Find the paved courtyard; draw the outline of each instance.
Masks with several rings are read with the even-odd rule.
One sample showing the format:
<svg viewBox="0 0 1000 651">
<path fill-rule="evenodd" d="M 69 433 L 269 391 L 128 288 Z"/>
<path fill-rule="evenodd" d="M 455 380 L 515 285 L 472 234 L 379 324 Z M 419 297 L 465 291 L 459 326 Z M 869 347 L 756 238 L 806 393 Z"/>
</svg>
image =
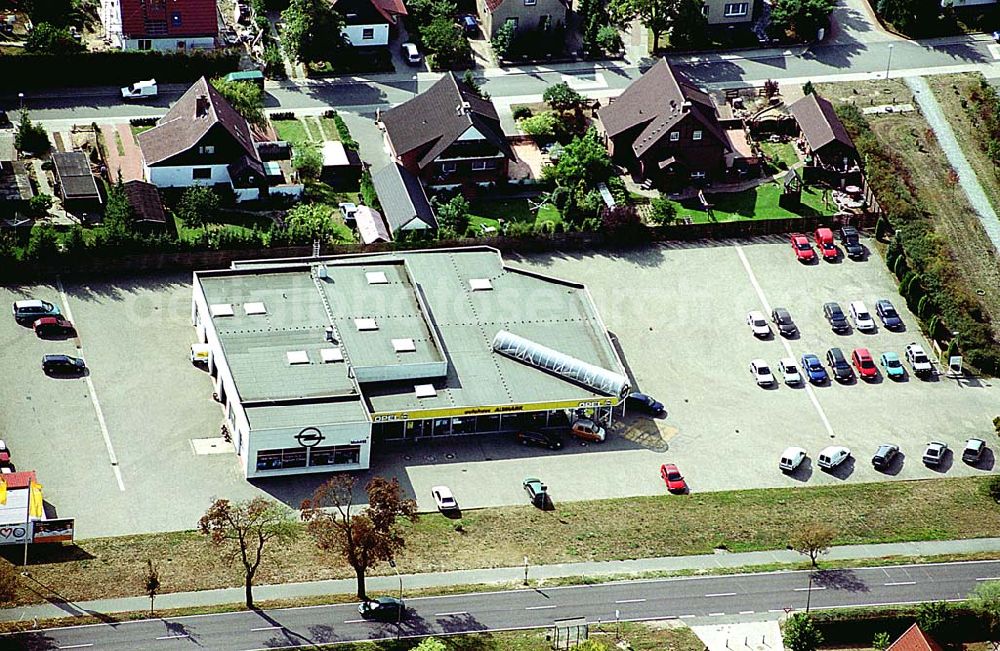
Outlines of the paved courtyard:
<svg viewBox="0 0 1000 651">
<path fill-rule="evenodd" d="M 570 440 L 561 452 L 519 447 L 509 436 L 467 437 L 375 449 L 370 473 L 396 477 L 429 510 L 429 487 L 449 484 L 464 508 L 527 503 L 519 483 L 524 476 L 541 476 L 556 501 L 664 493 L 657 467 L 664 462 L 678 463 L 695 492 L 756 487 L 829 485 L 849 481 L 965 476 L 993 471 L 992 451 L 977 468 L 951 458 L 937 471 L 919 463 L 924 443 L 937 438 L 959 450 L 968 436 L 988 437 L 1000 403 L 1000 392 L 990 379 L 888 381 L 767 390 L 756 387 L 747 367 L 751 358 L 762 357 L 773 365 L 781 357 L 866 346 L 876 355 L 922 339 L 913 316 L 904 312 L 906 332 L 834 335 L 821 315 L 822 302 L 889 299 L 905 311 L 892 279 L 877 256 L 865 261 L 799 265 L 782 238 L 739 243 L 671 244 L 623 254 L 558 253 L 510 259 L 509 264 L 587 284 L 638 388 L 664 401 L 670 414 L 660 421 L 630 414 L 614 426 L 606 444 L 589 445 Z M 190 324 L 190 278 L 187 273 L 98 282 L 66 277 L 59 286 L 0 288 L 0 303 L 30 296 L 49 299 L 71 312 L 80 338 L 44 342 L 9 318 L 0 319 L 0 361 L 9 373 L 0 387 L 0 435 L 9 443 L 19 469 L 37 469 L 51 511 L 78 520 L 78 538 L 192 528 L 214 497 L 238 499 L 264 494 L 296 506 L 325 476 L 245 482 L 232 452 L 217 438 L 222 417 L 206 374 L 188 363 L 188 347 L 196 335 Z M 856 458 L 830 474 L 808 465 L 789 477 L 777 471 L 777 458 L 787 445 L 804 446 L 812 460 L 828 444 L 848 445 Z M 755 340 L 744 323 L 747 310 L 787 307 L 802 332 L 798 339 Z M 48 351 L 84 355 L 91 373 L 80 379 L 50 379 L 41 373 L 39 357 Z M 905 456 L 888 474 L 875 472 L 868 461 L 877 444 L 887 441 L 899 444 Z"/>
</svg>

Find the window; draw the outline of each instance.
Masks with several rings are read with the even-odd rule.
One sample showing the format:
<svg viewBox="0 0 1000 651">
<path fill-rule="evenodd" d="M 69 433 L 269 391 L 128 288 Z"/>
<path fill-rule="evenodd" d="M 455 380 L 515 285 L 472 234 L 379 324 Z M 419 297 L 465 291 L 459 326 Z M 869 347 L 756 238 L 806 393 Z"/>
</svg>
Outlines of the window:
<svg viewBox="0 0 1000 651">
<path fill-rule="evenodd" d="M 212 173 L 211 168 L 193 168 L 192 171 L 192 178 L 197 180 L 199 179 L 203 180 L 207 180 L 212 178 Z"/>
<path fill-rule="evenodd" d="M 211 145 L 204 146 L 198 146 L 198 154 L 208 155 L 212 155 L 215 151 L 215 147 Z"/>
<path fill-rule="evenodd" d="M 703 133 L 701 130 L 695 130 L 692 135 L 692 139 L 695 141 L 699 141 L 702 139 Z"/>
<path fill-rule="evenodd" d="M 145 51 L 151 49 L 151 39 L 139 39 L 137 45 L 138 49 Z"/>
<path fill-rule="evenodd" d="M 727 3 L 725 6 L 724 15 L 727 17 L 735 17 L 746 16 L 748 13 L 749 3 L 745 2 L 741 2 L 737 3 Z"/>
<path fill-rule="evenodd" d="M 473 161 L 471 164 L 472 170 L 477 171 L 482 171 L 488 169 L 487 165 L 488 161 Z"/>
<path fill-rule="evenodd" d="M 170 17 L 172 27 L 180 27 L 182 24 L 182 18 L 180 12 L 172 12 Z"/>
<path fill-rule="evenodd" d="M 457 162 L 444 162 L 441 168 L 443 173 L 448 174 L 453 173 L 457 171 Z"/>
<path fill-rule="evenodd" d="M 672 142 L 676 142 L 680 140 L 680 132 L 678 131 L 671 131 L 669 135 L 669 140 Z"/>
<path fill-rule="evenodd" d="M 374 28 L 364 28 L 363 30 L 362 39 L 365 40 L 374 40 Z"/>
<path fill-rule="evenodd" d="M 534 6 L 537 4 L 537 0 L 524 0 L 524 5 L 527 6 Z"/>
</svg>

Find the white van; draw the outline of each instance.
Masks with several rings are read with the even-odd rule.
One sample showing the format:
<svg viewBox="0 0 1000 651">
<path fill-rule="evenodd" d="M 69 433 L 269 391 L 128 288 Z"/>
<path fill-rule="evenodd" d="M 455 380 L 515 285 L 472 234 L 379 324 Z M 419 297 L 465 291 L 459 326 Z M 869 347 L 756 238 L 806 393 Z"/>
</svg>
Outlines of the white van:
<svg viewBox="0 0 1000 651">
<path fill-rule="evenodd" d="M 128 100 L 141 98 L 154 97 L 158 96 L 158 87 L 155 78 L 150 80 L 140 81 L 134 83 L 126 87 L 121 88 L 121 91 L 123 100 Z"/>
</svg>

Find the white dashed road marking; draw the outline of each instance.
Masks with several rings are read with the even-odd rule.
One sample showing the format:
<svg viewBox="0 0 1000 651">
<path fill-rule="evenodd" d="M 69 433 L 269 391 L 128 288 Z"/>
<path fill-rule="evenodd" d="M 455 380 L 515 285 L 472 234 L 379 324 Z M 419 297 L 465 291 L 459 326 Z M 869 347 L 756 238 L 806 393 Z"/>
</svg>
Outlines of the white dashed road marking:
<svg viewBox="0 0 1000 651">
<path fill-rule="evenodd" d="M 884 583 L 885 586 L 897 586 L 914 585 L 917 583 L 914 581 L 905 581 L 901 582 L 896 582 Z"/>
<path fill-rule="evenodd" d="M 125 488 L 115 452 L 101 407 L 97 397 L 95 387 L 89 372 L 85 376 L 89 394 L 94 407 L 107 450 L 113 471 L 120 489 L 124 493 Z M 68 320 L 75 323 L 61 279 L 57 277 L 57 287 L 61 297 L 64 312 Z M 78 337 L 78 348 L 80 356 L 86 358 L 83 354 L 82 343 Z"/>
<path fill-rule="evenodd" d="M 627 599 L 623 600 L 616 600 L 615 603 L 618 604 L 637 603 L 641 603 L 646 601 L 646 599 Z"/>
<path fill-rule="evenodd" d="M 706 594 L 705 596 L 706 598 L 723 597 L 734 596 L 737 594 L 734 592 L 729 592 L 727 593 L 720 593 Z"/>
<path fill-rule="evenodd" d="M 743 251 L 742 247 L 737 245 L 735 248 L 740 259 L 748 275 L 750 282 L 758 296 L 766 315 L 770 313 L 772 309 L 762 289 L 757 280 Z M 818 414 L 829 436 L 834 437 L 834 432 L 830 423 L 814 392 L 812 386 L 807 382 L 803 382 L 804 389 Z M 794 360 L 795 358 L 790 345 L 786 339 L 777 333 L 774 338 L 779 339 L 786 352 L 786 355 Z"/>
</svg>

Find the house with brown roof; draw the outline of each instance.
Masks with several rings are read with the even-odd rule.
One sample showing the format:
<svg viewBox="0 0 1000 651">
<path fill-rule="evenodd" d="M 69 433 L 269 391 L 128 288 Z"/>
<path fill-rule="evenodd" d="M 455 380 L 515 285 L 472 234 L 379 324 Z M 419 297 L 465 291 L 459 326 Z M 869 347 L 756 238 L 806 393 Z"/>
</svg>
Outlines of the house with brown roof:
<svg viewBox="0 0 1000 651">
<path fill-rule="evenodd" d="M 733 145 L 720 125 L 717 109 L 711 97 L 674 69 L 665 59 L 661 59 L 610 104 L 599 111 L 599 130 L 603 135 L 613 160 L 629 169 L 634 176 L 660 184 L 670 182 L 684 182 L 720 176 L 726 170 L 726 154 L 733 154 Z"/>
<path fill-rule="evenodd" d="M 853 142 L 837 115 L 833 106 L 828 100 L 814 93 L 810 93 L 790 105 L 788 110 L 794 118 L 800 130 L 806 154 L 819 159 L 821 164 L 843 170 L 850 166 L 856 159 L 857 155 Z"/>
<path fill-rule="evenodd" d="M 887 648 L 887 651 L 942 651 L 940 645 L 924 632 L 921 629 L 916 622 L 909 628 L 902 635 Z"/>
<path fill-rule="evenodd" d="M 403 0 L 333 0 L 334 7 L 344 17 L 345 23 L 342 33 L 354 47 L 387 46 L 392 35 L 397 32 L 401 17 L 408 15 Z"/>
<path fill-rule="evenodd" d="M 380 113 L 379 122 L 390 156 L 426 184 L 437 187 L 460 187 L 464 185 L 496 182 L 506 178 L 509 163 L 515 156 L 503 130 L 493 103 L 480 97 L 450 71 L 423 93 L 400 105 Z"/>
<path fill-rule="evenodd" d="M 566 23 L 569 3 L 563 0 L 477 0 L 477 11 L 484 34 L 490 39 L 504 23 L 509 22 L 513 24 L 515 35 L 551 30 Z"/>
<path fill-rule="evenodd" d="M 142 232 L 162 232 L 168 230 L 169 226 L 166 213 L 158 189 L 153 184 L 138 180 L 131 180 L 123 183 L 123 188 L 127 202 L 132 210 L 133 225 Z"/>
<path fill-rule="evenodd" d="M 215 47 L 219 22 L 217 0 L 114 0 L 101 0 L 100 16 L 107 37 L 113 46 L 127 50 L 179 50 L 210 49 Z"/>
<path fill-rule="evenodd" d="M 155 127 L 136 135 L 142 156 L 145 179 L 160 188 L 190 187 L 196 185 L 225 185 L 231 187 L 239 200 L 250 200 L 258 198 L 267 185 L 266 175 L 248 123 L 211 85 L 203 76 L 171 108 Z"/>
</svg>

